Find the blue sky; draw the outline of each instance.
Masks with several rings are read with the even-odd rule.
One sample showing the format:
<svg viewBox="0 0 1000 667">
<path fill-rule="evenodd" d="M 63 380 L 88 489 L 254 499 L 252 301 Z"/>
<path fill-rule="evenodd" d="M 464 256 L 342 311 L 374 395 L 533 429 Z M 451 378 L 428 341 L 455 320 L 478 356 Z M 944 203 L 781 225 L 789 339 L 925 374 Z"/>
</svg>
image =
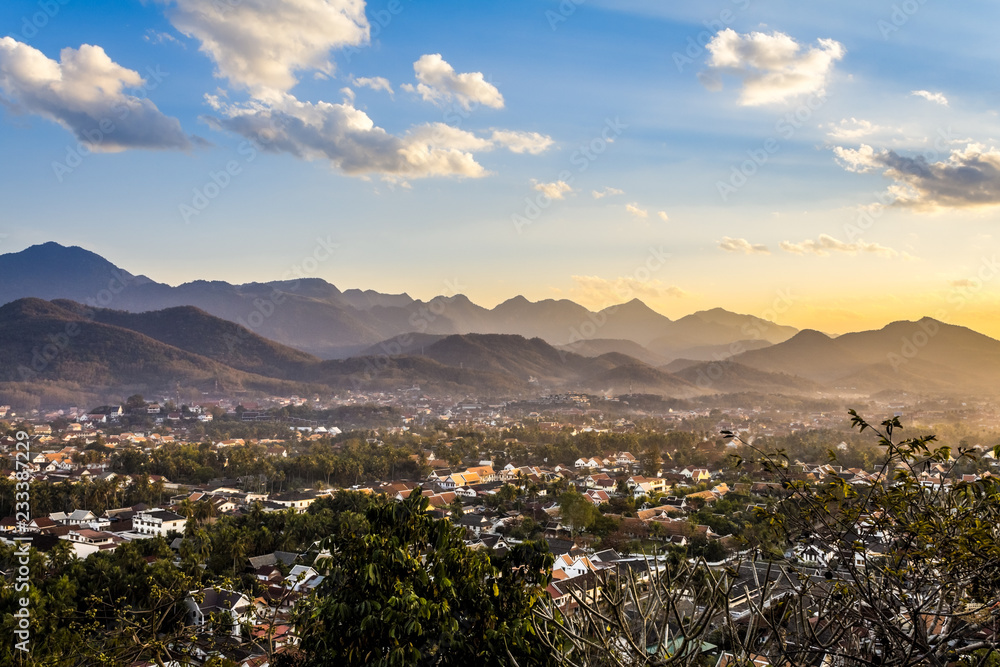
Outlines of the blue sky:
<svg viewBox="0 0 1000 667">
<path fill-rule="evenodd" d="M 344 289 L 357 286 L 425 298 L 460 291 L 487 307 L 520 293 L 530 299 L 569 298 L 594 308 L 638 297 L 672 318 L 716 305 L 798 326 L 841 332 L 929 315 L 1000 336 L 994 233 L 1000 196 L 1000 94 L 987 73 L 997 71 L 996 3 L 777 1 L 654 2 L 650 1 L 361 2 L 353 0 L 167 0 L 139 2 L 36 0 L 1 4 L 0 137 L 7 159 L 0 163 L 0 252 L 50 240 L 87 247 L 131 271 L 173 284 L 204 277 L 235 282 L 276 279 L 304 267 Z M 322 244 L 338 245 L 330 260 L 302 265 Z"/>
</svg>

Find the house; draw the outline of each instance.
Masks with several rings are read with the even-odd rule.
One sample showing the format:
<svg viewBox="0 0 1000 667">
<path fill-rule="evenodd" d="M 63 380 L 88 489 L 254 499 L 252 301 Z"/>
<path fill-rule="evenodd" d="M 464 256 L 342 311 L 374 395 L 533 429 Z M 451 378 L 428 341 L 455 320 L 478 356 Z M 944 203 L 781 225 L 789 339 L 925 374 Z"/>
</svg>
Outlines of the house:
<svg viewBox="0 0 1000 667">
<path fill-rule="evenodd" d="M 456 493 L 452 492 L 445 492 L 443 493 L 428 495 L 428 501 L 431 508 L 436 509 L 441 509 L 455 502 L 456 498 L 458 497 Z"/>
<path fill-rule="evenodd" d="M 480 534 L 489 528 L 491 523 L 480 514 L 465 514 L 460 519 L 458 524 L 474 535 L 478 538 Z"/>
<path fill-rule="evenodd" d="M 140 511 L 133 518 L 133 530 L 140 534 L 154 536 L 165 536 L 171 531 L 182 532 L 186 521 L 184 517 L 168 510 L 158 509 Z"/>
<path fill-rule="evenodd" d="M 303 512 L 316 500 L 316 496 L 312 493 L 300 492 L 287 492 L 270 497 L 270 501 L 286 508 L 290 508 L 294 509 L 298 512 Z"/>
<path fill-rule="evenodd" d="M 606 482 L 610 481 L 611 482 L 610 486 L 614 486 L 614 480 L 606 473 L 594 473 L 587 476 L 584 481 L 587 488 L 603 488 L 607 486 Z"/>
<path fill-rule="evenodd" d="M 28 530 L 37 530 L 38 532 L 45 533 L 50 532 L 57 527 L 57 523 L 46 517 L 37 517 L 27 524 Z"/>
<path fill-rule="evenodd" d="M 91 523 L 97 521 L 98 517 L 90 511 L 78 509 L 69 514 L 61 512 L 51 513 L 49 516 L 55 523 L 60 525 L 77 526 Z"/>
<path fill-rule="evenodd" d="M 630 466 L 638 463 L 637 459 L 629 452 L 619 452 L 615 454 L 615 459 L 616 463 L 620 466 Z"/>
<path fill-rule="evenodd" d="M 322 582 L 325 577 L 321 576 L 314 568 L 302 565 L 294 565 L 285 579 L 285 585 L 296 592 L 308 592 L 314 589 Z"/>
<path fill-rule="evenodd" d="M 116 421 L 125 413 L 121 405 L 106 405 L 95 408 L 87 413 L 88 421 L 95 422 L 104 423 L 112 421 Z"/>
<path fill-rule="evenodd" d="M 477 475 L 481 482 L 487 484 L 497 481 L 497 477 L 492 466 L 475 466 L 467 469 L 465 474 L 472 474 Z"/>
<path fill-rule="evenodd" d="M 563 554 L 555 559 L 553 566 L 553 578 L 566 579 L 584 575 L 597 569 L 588 557 L 583 556 L 579 557 L 574 557 L 569 554 Z M 562 574 L 557 576 L 557 572 Z"/>
<path fill-rule="evenodd" d="M 100 551 L 113 551 L 124 539 L 112 533 L 87 529 L 72 529 L 59 538 L 70 542 L 77 558 L 86 558 L 91 554 Z"/>
<path fill-rule="evenodd" d="M 809 545 L 798 545 L 786 553 L 786 557 L 794 558 L 803 563 L 815 567 L 828 567 L 830 563 L 835 555 L 835 551 L 822 548 L 814 544 Z"/>
<path fill-rule="evenodd" d="M 253 607 L 250 599 L 245 595 L 224 589 L 206 588 L 199 591 L 194 591 L 186 598 L 185 603 L 188 610 L 187 619 L 189 624 L 201 629 L 237 637 L 241 635 L 241 623 L 252 622 Z"/>
<path fill-rule="evenodd" d="M 470 470 L 465 472 L 451 475 L 450 480 L 453 486 L 449 488 L 457 488 L 463 486 L 477 485 L 483 483 L 481 476 L 477 473 Z M 490 469 L 491 475 L 492 473 L 492 469 Z"/>
<path fill-rule="evenodd" d="M 610 501 L 610 494 L 604 490 L 592 489 L 583 494 L 596 506 Z"/>
<path fill-rule="evenodd" d="M 662 493 L 666 492 L 668 486 L 666 480 L 658 477 L 646 477 L 637 475 L 629 477 L 626 481 L 627 486 L 633 490 L 638 486 L 642 486 L 642 488 L 648 492 L 644 495 L 649 495 L 648 491 Z"/>
</svg>

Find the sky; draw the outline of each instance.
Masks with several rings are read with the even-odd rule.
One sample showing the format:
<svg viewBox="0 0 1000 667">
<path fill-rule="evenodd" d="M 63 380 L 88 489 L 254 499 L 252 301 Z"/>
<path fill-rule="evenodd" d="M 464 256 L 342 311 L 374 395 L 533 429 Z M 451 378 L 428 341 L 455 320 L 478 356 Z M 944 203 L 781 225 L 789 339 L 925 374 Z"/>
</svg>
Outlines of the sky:
<svg viewBox="0 0 1000 667">
<path fill-rule="evenodd" d="M 531 300 L 568 298 L 594 309 L 638 298 L 670 318 L 718 306 L 789 325 L 840 334 L 928 316 L 1000 337 L 1000 266 L 995 239 L 1000 198 L 1000 89 L 992 81 L 1000 60 L 994 33 L 1000 5 L 982 0 L 954 3 L 926 0 L 701 0 L 506 0 L 494 2 L 387 0 L 9 0 L 0 5 L 0 254 L 48 241 L 88 248 L 131 272 L 174 285 L 200 278 L 242 283 L 311 275 L 338 285 L 423 298 L 461 293 L 487 308 L 519 294 Z"/>
</svg>

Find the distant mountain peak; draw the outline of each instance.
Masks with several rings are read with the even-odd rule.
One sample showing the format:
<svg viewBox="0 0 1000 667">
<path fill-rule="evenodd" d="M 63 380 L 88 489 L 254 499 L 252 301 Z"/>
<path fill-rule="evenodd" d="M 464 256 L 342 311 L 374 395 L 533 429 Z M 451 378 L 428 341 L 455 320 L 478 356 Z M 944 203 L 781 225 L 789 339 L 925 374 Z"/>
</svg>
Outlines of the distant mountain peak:
<svg viewBox="0 0 1000 667">
<path fill-rule="evenodd" d="M 529 305 L 532 303 L 527 298 L 522 295 L 517 295 L 504 301 L 496 307 L 506 306 L 504 307 L 515 306 Z"/>
<path fill-rule="evenodd" d="M 626 314 L 634 316 L 638 315 L 649 316 L 654 316 L 658 318 L 669 319 L 655 311 L 639 298 L 634 298 L 626 302 L 605 308 L 600 312 L 612 312 Z"/>
<path fill-rule="evenodd" d="M 789 339 L 788 343 L 795 342 L 800 343 L 804 342 L 821 341 L 833 341 L 834 339 L 828 335 L 820 331 L 812 329 L 803 329 Z"/>
</svg>

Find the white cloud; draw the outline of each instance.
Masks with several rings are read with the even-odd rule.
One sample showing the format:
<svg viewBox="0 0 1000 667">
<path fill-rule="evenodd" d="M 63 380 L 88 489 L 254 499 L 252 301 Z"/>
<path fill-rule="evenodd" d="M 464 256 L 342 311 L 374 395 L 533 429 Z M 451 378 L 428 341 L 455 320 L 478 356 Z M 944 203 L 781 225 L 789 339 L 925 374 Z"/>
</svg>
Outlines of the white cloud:
<svg viewBox="0 0 1000 667">
<path fill-rule="evenodd" d="M 182 48 L 186 48 L 184 44 L 174 36 L 168 33 L 159 31 L 152 29 L 147 29 L 143 40 L 156 44 L 160 44 L 168 42 L 178 45 Z"/>
<path fill-rule="evenodd" d="M 710 89 L 721 89 L 721 75 L 726 74 L 740 78 L 744 82 L 739 104 L 746 106 L 756 106 L 780 103 L 792 98 L 814 93 L 823 94 L 835 62 L 844 57 L 845 49 L 841 44 L 831 39 L 820 39 L 817 46 L 805 49 L 792 38 L 782 32 L 740 34 L 728 28 L 717 33 L 707 46 L 709 53 L 708 68 L 701 76 L 702 82 Z"/>
<path fill-rule="evenodd" d="M 642 208 L 636 203 L 630 203 L 625 206 L 626 211 L 632 215 L 638 218 L 648 218 L 648 211 Z"/>
<path fill-rule="evenodd" d="M 476 105 L 482 105 L 497 109 L 504 108 L 504 100 L 498 89 L 484 78 L 481 72 L 456 73 L 453 67 L 443 59 L 440 54 L 425 54 L 413 64 L 416 77 L 419 83 L 415 86 L 408 84 L 401 86 L 404 90 L 417 93 L 426 101 L 442 106 L 453 101 L 467 110 Z"/>
<path fill-rule="evenodd" d="M 858 149 L 853 149 L 841 147 L 834 147 L 833 150 L 836 160 L 845 170 L 855 173 L 865 173 L 875 170 L 878 165 L 875 158 L 876 153 L 872 147 L 866 144 L 861 144 Z"/>
<path fill-rule="evenodd" d="M 573 192 L 572 187 L 564 181 L 560 181 L 549 183 L 538 182 L 533 180 L 533 189 L 542 193 L 548 198 L 556 200 L 561 200 L 565 198 L 565 194 Z"/>
<path fill-rule="evenodd" d="M 369 31 L 364 0 L 242 0 L 238 2 L 214 2 L 203 0 L 160 0 L 172 6 L 167 15 L 174 27 L 182 33 L 201 42 L 200 50 L 208 54 L 216 64 L 218 75 L 247 90 L 258 99 L 277 99 L 297 83 L 296 71 L 313 70 L 329 75 L 335 67 L 327 56 L 333 48 L 362 45 L 368 41 Z"/>
<path fill-rule="evenodd" d="M 925 90 L 916 90 L 911 92 L 911 95 L 920 97 L 943 106 L 948 106 L 949 104 L 948 100 L 945 95 L 939 92 L 932 92 Z"/>
<path fill-rule="evenodd" d="M 662 221 L 667 222 L 669 221 L 669 217 L 667 213 L 664 211 L 658 211 L 657 215 Z"/>
<path fill-rule="evenodd" d="M 231 131 L 253 140 L 265 151 L 290 154 L 305 159 L 324 159 L 345 173 L 352 175 L 378 174 L 390 180 L 438 176 L 481 177 L 489 173 L 476 160 L 473 153 L 503 148 L 517 151 L 523 149 L 523 142 L 509 143 L 507 135 L 486 137 L 442 123 L 418 125 L 399 137 L 377 126 L 367 114 L 353 106 L 349 98 L 340 104 L 303 102 L 290 95 L 286 95 L 273 103 L 253 102 L 243 105 L 228 105 L 214 98 L 214 105 L 222 117 L 208 120 L 218 128 Z"/>
<path fill-rule="evenodd" d="M 550 148 L 554 143 L 551 137 L 534 132 L 525 132 L 505 130 L 494 130 L 491 136 L 491 141 L 498 145 L 502 145 L 512 152 L 518 154 L 527 153 L 533 155 L 538 155 Z"/>
<path fill-rule="evenodd" d="M 817 240 L 808 239 L 800 243 L 784 242 L 780 243 L 781 249 L 787 252 L 800 255 L 809 254 L 820 256 L 828 256 L 832 253 L 843 253 L 853 255 L 860 253 L 868 253 L 888 258 L 896 257 L 902 255 L 898 251 L 876 243 L 867 243 L 861 240 L 849 243 L 840 241 L 826 234 L 821 234 Z M 901 253 L 905 257 L 910 257 L 904 253 Z"/>
<path fill-rule="evenodd" d="M 843 119 L 838 123 L 832 123 L 827 126 L 828 128 L 827 136 L 831 139 L 838 141 L 852 141 L 868 137 L 877 133 L 883 132 L 888 129 L 866 120 L 853 118 L 848 119 Z"/>
<path fill-rule="evenodd" d="M 895 205 L 924 210 L 970 208 L 1000 205 L 1000 150 L 973 143 L 961 149 L 954 149 L 946 159 L 931 163 L 924 156 L 904 157 L 892 150 L 877 151 L 869 145 L 862 145 L 858 149 L 834 148 L 834 153 L 841 165 L 850 172 L 863 173 L 879 170 L 894 183 L 888 189 Z"/>
<path fill-rule="evenodd" d="M 113 62 L 101 47 L 85 44 L 78 49 L 66 48 L 61 51 L 59 61 L 52 60 L 33 47 L 5 36 L 0 41 L 0 88 L 6 101 L 14 110 L 36 114 L 57 122 L 70 131 L 91 150 L 97 152 L 113 152 L 131 148 L 166 149 L 188 149 L 192 144 L 177 119 L 164 115 L 150 100 L 126 93 L 127 89 L 139 89 L 149 84 L 138 73 Z"/>
<path fill-rule="evenodd" d="M 620 189 L 611 187 L 605 187 L 602 191 L 593 190 L 591 193 L 594 199 L 600 199 L 607 196 L 618 195 L 624 194 L 624 191 Z"/>
<path fill-rule="evenodd" d="M 394 91 L 389 80 L 383 77 L 357 77 L 352 79 L 353 85 L 370 88 L 370 89 L 375 91 L 382 90 L 386 92 L 391 96 L 394 96 Z"/>
<path fill-rule="evenodd" d="M 588 308 L 602 308 L 637 298 L 647 301 L 654 301 L 664 298 L 683 298 L 688 296 L 688 292 L 676 286 L 666 284 L 659 280 L 651 280 L 641 281 L 632 276 L 607 279 L 596 276 L 573 275 L 574 286 L 569 292 L 568 297 Z"/>
<path fill-rule="evenodd" d="M 726 236 L 718 244 L 720 248 L 728 252 L 750 254 L 771 254 L 767 246 L 760 244 L 751 244 L 748 240 L 741 238 L 733 238 Z"/>
</svg>

